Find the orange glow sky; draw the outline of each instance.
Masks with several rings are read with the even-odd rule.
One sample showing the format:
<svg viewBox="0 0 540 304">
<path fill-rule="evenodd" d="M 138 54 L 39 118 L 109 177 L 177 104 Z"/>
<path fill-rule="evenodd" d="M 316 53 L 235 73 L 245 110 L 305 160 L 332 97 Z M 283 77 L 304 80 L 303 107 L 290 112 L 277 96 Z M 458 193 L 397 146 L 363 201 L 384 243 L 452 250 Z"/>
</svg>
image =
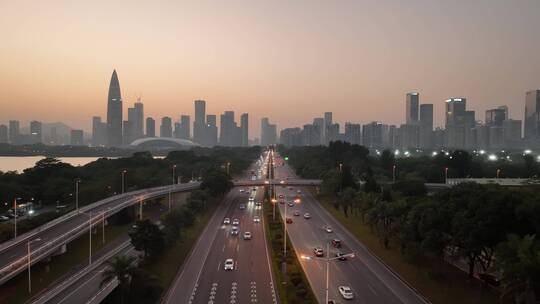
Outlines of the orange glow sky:
<svg viewBox="0 0 540 304">
<path fill-rule="evenodd" d="M 180 114 L 193 115 L 193 99 L 207 99 L 207 113 L 219 114 L 226 110 L 250 113 L 251 137 L 258 137 L 261 116 L 269 116 L 279 127 L 300 126 L 327 111 L 333 111 L 335 120 L 341 123 L 348 121 L 364 123 L 375 120 L 396 123 L 403 123 L 405 93 L 414 90 L 421 92 L 421 102 L 435 103 L 435 123 L 443 124 L 443 101 L 450 97 L 468 97 L 468 107 L 477 111 L 477 119 L 483 120 L 485 109 L 504 104 L 510 105 L 510 118 L 523 119 L 525 91 L 540 88 L 540 1 L 470 0 L 440 1 L 433 0 L 277 1 L 14 1 L 0 0 L 0 124 L 18 118 L 25 126 L 32 118 L 45 122 L 62 121 L 75 128 L 90 129 L 92 115 L 105 117 L 107 90 L 112 70 L 117 68 L 126 110 L 140 94 L 145 105 L 145 114 L 157 119 L 166 115 L 178 120 Z"/>
</svg>

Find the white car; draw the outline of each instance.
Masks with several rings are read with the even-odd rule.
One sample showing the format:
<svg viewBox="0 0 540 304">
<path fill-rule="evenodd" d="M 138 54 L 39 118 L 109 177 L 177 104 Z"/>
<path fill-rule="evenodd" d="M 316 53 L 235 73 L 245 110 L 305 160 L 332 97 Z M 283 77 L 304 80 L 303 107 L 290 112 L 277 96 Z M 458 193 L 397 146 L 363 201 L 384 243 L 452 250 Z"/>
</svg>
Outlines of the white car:
<svg viewBox="0 0 540 304">
<path fill-rule="evenodd" d="M 244 189 L 240 189 L 239 192 L 242 193 L 244 192 Z"/>
<path fill-rule="evenodd" d="M 354 299 L 354 295 L 351 288 L 348 286 L 339 286 L 338 289 L 339 292 L 343 298 L 347 300 Z"/>
<path fill-rule="evenodd" d="M 229 218 L 225 218 L 223 222 L 223 224 L 227 225 L 230 224 L 230 219 Z"/>
<path fill-rule="evenodd" d="M 247 231 L 245 233 L 244 231 L 243 238 L 245 240 L 251 240 L 252 237 L 251 232 Z"/>
<path fill-rule="evenodd" d="M 231 235 L 238 235 L 239 233 L 239 229 L 237 227 L 233 227 L 231 230 Z"/>
<path fill-rule="evenodd" d="M 238 219 L 234 219 L 232 223 L 233 226 L 235 226 L 239 225 L 239 220 Z"/>
<path fill-rule="evenodd" d="M 226 259 L 224 265 L 224 270 L 234 270 L 234 260 L 230 258 L 228 259 Z"/>
<path fill-rule="evenodd" d="M 333 231 L 331 227 L 330 226 L 326 226 L 325 229 L 326 232 L 328 233 L 332 233 Z"/>
<path fill-rule="evenodd" d="M 310 219 L 311 217 L 311 215 L 309 213 L 305 213 L 304 216 L 305 219 Z"/>
<path fill-rule="evenodd" d="M 260 223 L 260 218 L 258 216 L 254 216 L 253 221 L 256 223 Z"/>
<path fill-rule="evenodd" d="M 249 200 L 250 203 L 254 202 L 254 198 L 252 197 L 250 197 Z"/>
</svg>

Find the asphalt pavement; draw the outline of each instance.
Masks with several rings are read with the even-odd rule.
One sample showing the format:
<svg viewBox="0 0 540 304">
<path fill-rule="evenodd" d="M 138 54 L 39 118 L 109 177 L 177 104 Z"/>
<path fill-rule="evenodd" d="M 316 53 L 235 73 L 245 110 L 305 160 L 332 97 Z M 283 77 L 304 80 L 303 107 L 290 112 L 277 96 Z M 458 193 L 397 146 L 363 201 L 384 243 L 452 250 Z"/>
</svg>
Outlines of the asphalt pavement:
<svg viewBox="0 0 540 304">
<path fill-rule="evenodd" d="M 325 303 L 326 283 L 326 260 L 316 258 L 313 251 L 316 246 L 324 249 L 325 257 L 334 258 L 338 251 L 344 254 L 354 254 L 353 258 L 349 258 L 345 261 L 335 260 L 328 262 L 329 272 L 329 298 L 340 302 L 373 304 L 382 303 L 405 303 L 410 304 L 427 302 L 377 258 L 371 254 L 365 246 L 326 211 L 307 190 L 298 187 L 276 186 L 277 195 L 283 195 L 285 202 L 292 202 L 299 194 L 301 202 L 291 207 L 278 203 L 282 217 L 285 217 L 285 208 L 287 208 L 287 217 L 293 219 L 292 223 L 287 225 L 288 234 L 298 257 L 304 256 L 309 258 L 299 260 L 306 274 L 319 303 Z M 295 177 L 294 172 L 286 165 L 275 168 L 275 178 L 284 180 L 288 177 Z M 340 285 L 349 286 L 353 291 L 355 297 L 351 300 L 344 300 L 337 289 Z M 343 244 L 341 248 L 336 248 L 331 245 L 332 239 L 339 239 Z M 325 231 L 325 226 L 330 226 L 334 232 L 329 233 Z M 306 219 L 302 216 L 308 212 L 312 218 Z M 294 210 L 299 211 L 300 216 L 293 216 Z M 329 244 L 330 251 L 328 256 L 327 249 L 327 244 Z M 296 193 L 300 190 L 301 194 Z"/>
<path fill-rule="evenodd" d="M 274 282 L 270 265 L 270 259 L 265 236 L 262 208 L 257 206 L 255 202 L 262 202 L 263 192 L 263 187 L 255 187 L 257 191 L 252 191 L 253 187 L 236 187 L 231 190 L 225 198 L 204 231 L 179 275 L 172 285 L 164 303 L 212 304 L 258 303 L 272 304 L 279 302 L 274 286 Z M 234 270 L 224 270 L 224 261 L 230 258 L 234 260 Z M 231 235 L 234 219 L 239 219 L 239 235 Z M 247 231 L 251 232 L 252 240 L 243 240 L 243 234 Z M 229 218 L 232 224 L 224 224 L 224 218 Z M 255 197 L 254 202 L 249 202 L 250 194 Z M 259 217 L 261 222 L 254 222 L 254 217 Z M 245 205 L 245 209 L 240 209 L 241 204 Z M 240 189 L 249 190 L 241 193 Z"/>
</svg>

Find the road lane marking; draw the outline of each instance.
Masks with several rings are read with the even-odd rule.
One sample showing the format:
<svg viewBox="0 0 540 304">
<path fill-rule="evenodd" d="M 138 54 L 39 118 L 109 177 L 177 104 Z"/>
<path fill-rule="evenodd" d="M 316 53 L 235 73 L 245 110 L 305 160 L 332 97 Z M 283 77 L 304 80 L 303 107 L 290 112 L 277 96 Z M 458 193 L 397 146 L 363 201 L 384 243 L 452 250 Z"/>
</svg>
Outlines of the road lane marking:
<svg viewBox="0 0 540 304">
<path fill-rule="evenodd" d="M 221 267 L 221 260 L 218 265 L 217 270 L 219 271 Z"/>
</svg>

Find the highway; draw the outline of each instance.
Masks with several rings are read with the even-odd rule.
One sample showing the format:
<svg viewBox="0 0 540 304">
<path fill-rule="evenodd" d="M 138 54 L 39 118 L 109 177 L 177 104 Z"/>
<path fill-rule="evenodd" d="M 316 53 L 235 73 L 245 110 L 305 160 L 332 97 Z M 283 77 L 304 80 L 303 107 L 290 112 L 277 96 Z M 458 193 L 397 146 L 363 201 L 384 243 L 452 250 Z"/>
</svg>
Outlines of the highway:
<svg viewBox="0 0 540 304">
<path fill-rule="evenodd" d="M 34 231 L 21 236 L 16 241 L 2 244 L 0 251 L 0 285 L 18 273 L 26 269 L 28 261 L 28 241 L 32 242 L 30 247 L 31 253 L 31 264 L 35 263 L 55 252 L 64 245 L 87 231 L 89 226 L 89 218 L 91 217 L 92 225 L 99 225 L 103 219 L 119 211 L 127 206 L 138 203 L 143 198 L 145 199 L 167 195 L 170 191 L 174 192 L 189 191 L 199 187 L 201 183 L 190 183 L 171 186 L 159 187 L 131 192 L 102 200 L 91 205 L 80 208 L 80 213 L 73 212 L 72 214 L 51 224 L 44 225 Z"/>
<path fill-rule="evenodd" d="M 340 239 L 343 244 L 342 248 L 337 249 L 330 245 L 330 258 L 333 258 L 338 250 L 345 254 L 354 253 L 355 256 L 344 261 L 334 260 L 329 262 L 329 298 L 340 302 L 373 304 L 380 303 L 405 303 L 410 304 L 427 302 L 420 296 L 379 260 L 369 252 L 365 246 L 330 215 L 316 200 L 308 191 L 301 188 L 275 186 L 277 196 L 283 195 L 286 202 L 292 202 L 300 189 L 301 203 L 295 203 L 293 207 L 287 207 L 287 217 L 292 219 L 293 223 L 287 225 L 288 234 L 298 257 L 305 256 L 310 258 L 300 260 L 319 303 L 325 303 L 326 279 L 326 261 L 315 258 L 313 250 L 316 247 L 322 247 L 326 256 L 327 245 L 335 238 Z M 283 179 L 295 176 L 293 172 L 287 165 L 275 167 L 275 179 Z M 337 289 L 341 284 L 352 288 L 354 295 L 354 300 L 344 300 Z M 285 217 L 285 204 L 278 203 L 282 217 Z M 324 230 L 328 224 L 334 232 L 329 233 Z M 312 218 L 306 219 L 302 216 L 308 212 Z M 295 210 L 300 212 L 299 216 L 292 215 Z"/>
<path fill-rule="evenodd" d="M 256 206 L 256 202 L 262 201 L 263 193 L 263 187 L 256 187 L 257 191 L 239 192 L 241 188 L 236 187 L 229 192 L 203 232 L 180 273 L 173 283 L 165 299 L 164 303 L 185 303 L 194 304 L 221 303 L 225 304 L 244 303 L 261 303 L 268 304 L 279 303 L 274 287 L 269 254 L 266 241 L 261 207 Z M 224 218 L 229 218 L 231 222 L 235 219 L 239 220 L 239 235 L 231 235 L 232 224 L 224 224 Z M 224 261 L 229 258 L 234 259 L 234 270 L 224 271 Z M 243 233 L 247 231 L 251 232 L 252 240 L 243 240 Z M 251 194 L 255 197 L 254 202 L 247 202 Z M 253 222 L 256 215 L 261 219 L 260 223 Z M 245 210 L 240 209 L 241 204 L 245 205 Z"/>
</svg>

